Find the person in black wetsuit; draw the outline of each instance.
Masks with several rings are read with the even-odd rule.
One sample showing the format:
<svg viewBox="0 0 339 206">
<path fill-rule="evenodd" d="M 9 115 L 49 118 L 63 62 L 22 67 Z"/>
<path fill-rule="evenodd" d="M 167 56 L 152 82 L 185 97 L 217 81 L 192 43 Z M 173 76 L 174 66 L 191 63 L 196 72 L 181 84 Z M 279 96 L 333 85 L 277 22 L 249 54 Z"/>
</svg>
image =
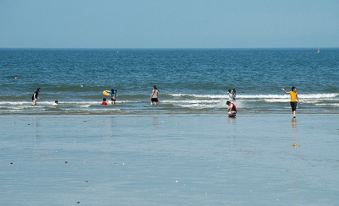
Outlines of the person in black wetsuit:
<svg viewBox="0 0 339 206">
<path fill-rule="evenodd" d="M 33 93 L 32 98 L 32 104 L 34 107 L 37 103 L 39 93 L 40 89 L 41 88 L 37 88 L 35 92 Z"/>
</svg>

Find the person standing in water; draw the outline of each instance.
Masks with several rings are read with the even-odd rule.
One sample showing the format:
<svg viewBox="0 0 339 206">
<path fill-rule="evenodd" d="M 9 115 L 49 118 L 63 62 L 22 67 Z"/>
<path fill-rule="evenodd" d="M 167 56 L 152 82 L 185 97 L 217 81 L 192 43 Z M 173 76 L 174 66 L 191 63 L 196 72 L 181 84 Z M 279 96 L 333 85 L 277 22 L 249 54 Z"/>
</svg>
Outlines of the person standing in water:
<svg viewBox="0 0 339 206">
<path fill-rule="evenodd" d="M 236 89 L 234 88 L 232 89 L 228 89 L 227 95 L 228 94 L 230 102 L 231 101 L 235 101 L 236 99 Z"/>
<path fill-rule="evenodd" d="M 159 90 L 158 90 L 156 85 L 154 85 L 152 91 L 150 99 L 151 101 L 151 105 L 155 105 L 159 104 L 159 99 L 158 94 L 159 96 Z"/>
<path fill-rule="evenodd" d="M 284 88 L 282 89 L 285 93 L 290 95 L 290 102 L 292 113 L 293 118 L 296 118 L 296 111 L 299 100 L 298 98 L 298 94 L 296 88 L 297 87 L 292 86 L 291 91 L 287 92 Z"/>
<path fill-rule="evenodd" d="M 228 117 L 234 118 L 235 116 L 236 118 L 237 110 L 236 105 L 232 102 L 231 101 L 227 101 L 226 104 L 228 107 Z"/>
<path fill-rule="evenodd" d="M 33 93 L 32 98 L 32 105 L 35 106 L 36 106 L 37 102 L 40 89 L 41 88 L 37 88 L 35 92 Z"/>
<path fill-rule="evenodd" d="M 111 97 L 111 104 L 116 104 L 116 100 L 117 90 L 113 89 L 112 88 L 110 93 Z"/>
</svg>

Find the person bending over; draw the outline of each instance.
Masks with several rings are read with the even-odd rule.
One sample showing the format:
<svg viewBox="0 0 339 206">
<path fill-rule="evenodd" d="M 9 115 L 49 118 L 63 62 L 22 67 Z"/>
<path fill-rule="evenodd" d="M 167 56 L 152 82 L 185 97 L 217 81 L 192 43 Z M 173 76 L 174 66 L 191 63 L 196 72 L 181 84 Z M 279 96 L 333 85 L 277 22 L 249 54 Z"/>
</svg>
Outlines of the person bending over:
<svg viewBox="0 0 339 206">
<path fill-rule="evenodd" d="M 232 117 L 232 118 L 236 117 L 237 111 L 236 105 L 232 102 L 228 101 L 226 103 L 228 107 L 228 117 Z"/>
</svg>

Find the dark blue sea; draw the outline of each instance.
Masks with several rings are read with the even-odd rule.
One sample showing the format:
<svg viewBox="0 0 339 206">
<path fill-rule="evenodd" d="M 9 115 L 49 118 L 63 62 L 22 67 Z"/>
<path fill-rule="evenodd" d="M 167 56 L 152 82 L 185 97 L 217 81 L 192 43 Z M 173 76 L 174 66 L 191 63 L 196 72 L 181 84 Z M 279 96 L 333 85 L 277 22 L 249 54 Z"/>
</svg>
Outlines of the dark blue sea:
<svg viewBox="0 0 339 206">
<path fill-rule="evenodd" d="M 296 86 L 300 97 L 298 113 L 339 113 L 339 49 L 186 49 L 0 49 L 0 114 L 107 114 L 202 113 L 225 113 L 226 109 L 225 103 L 228 98 L 226 91 L 231 88 L 236 88 L 237 92 L 236 104 L 240 113 L 289 113 L 289 96 L 282 93 L 282 88 L 289 90 L 292 86 Z M 101 91 L 113 88 L 117 90 L 117 105 L 100 106 L 103 97 Z M 153 84 L 159 88 L 160 102 L 159 106 L 151 106 L 149 100 Z M 37 87 L 41 88 L 37 106 L 31 106 L 31 95 Z M 55 100 L 59 100 L 59 106 L 52 105 Z"/>
</svg>

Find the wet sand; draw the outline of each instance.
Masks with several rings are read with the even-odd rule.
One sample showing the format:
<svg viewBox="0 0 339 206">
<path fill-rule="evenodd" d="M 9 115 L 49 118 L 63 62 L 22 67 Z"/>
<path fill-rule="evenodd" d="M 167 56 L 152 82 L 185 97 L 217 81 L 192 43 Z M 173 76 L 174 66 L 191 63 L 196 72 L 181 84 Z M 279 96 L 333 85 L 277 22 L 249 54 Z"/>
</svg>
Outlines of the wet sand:
<svg viewBox="0 0 339 206">
<path fill-rule="evenodd" d="M 240 116 L 235 119 L 230 119 L 220 115 L 173 115 L 109 116 L 77 115 L 54 116 L 4 115 L 0 117 L 0 205 L 12 206 L 74 205 L 248 205 L 339 205 L 339 115 L 299 115 L 297 121 L 292 121 L 289 115 L 262 114 Z"/>
</svg>

